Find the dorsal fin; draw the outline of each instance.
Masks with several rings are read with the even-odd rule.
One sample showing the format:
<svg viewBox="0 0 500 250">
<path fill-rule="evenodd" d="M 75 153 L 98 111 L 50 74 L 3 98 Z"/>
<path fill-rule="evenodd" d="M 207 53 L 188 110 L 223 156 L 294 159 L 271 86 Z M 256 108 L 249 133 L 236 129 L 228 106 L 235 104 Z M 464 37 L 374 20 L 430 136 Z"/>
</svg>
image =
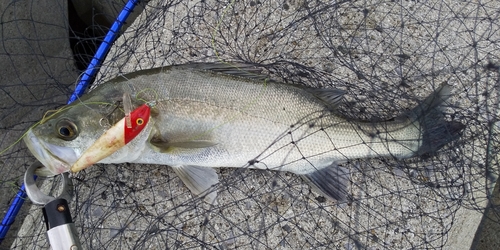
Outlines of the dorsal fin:
<svg viewBox="0 0 500 250">
<path fill-rule="evenodd" d="M 321 101 L 328 107 L 332 110 L 335 110 L 341 102 L 346 91 L 341 90 L 337 89 L 333 89 L 327 88 L 323 89 L 313 88 L 306 88 L 306 92 L 307 91 L 313 95 Z"/>
<path fill-rule="evenodd" d="M 191 63 L 182 66 L 186 67 L 201 70 L 207 70 L 231 75 L 240 77 L 249 78 L 254 80 L 272 82 L 276 82 L 271 80 L 268 76 L 261 74 L 262 70 L 259 68 L 249 64 L 232 62 L 228 62 L 226 63 Z M 288 85 L 296 87 L 303 89 L 307 91 L 313 95 L 321 101 L 328 107 L 333 110 L 337 108 L 341 101 L 343 96 L 346 92 L 342 90 L 326 88 L 322 89 L 305 87 L 300 85 L 288 84 Z"/>
<path fill-rule="evenodd" d="M 184 65 L 183 66 L 190 68 L 202 70 L 208 70 L 235 76 L 247 78 L 260 81 L 270 81 L 270 78 L 267 76 L 262 74 L 262 69 L 249 64 L 232 62 L 221 62 L 219 63 L 192 63 Z"/>
</svg>

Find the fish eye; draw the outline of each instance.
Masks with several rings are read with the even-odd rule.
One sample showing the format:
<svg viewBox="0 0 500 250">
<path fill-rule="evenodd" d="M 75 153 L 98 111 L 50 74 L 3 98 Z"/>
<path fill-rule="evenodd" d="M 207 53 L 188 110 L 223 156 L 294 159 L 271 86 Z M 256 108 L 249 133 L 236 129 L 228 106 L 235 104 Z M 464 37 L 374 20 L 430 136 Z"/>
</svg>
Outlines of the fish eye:
<svg viewBox="0 0 500 250">
<path fill-rule="evenodd" d="M 72 140 L 76 138 L 78 134 L 77 126 L 72 122 L 66 119 L 61 119 L 63 120 L 58 121 L 56 125 L 56 131 L 58 135 L 58 137 L 64 140 L 68 141 Z"/>
</svg>

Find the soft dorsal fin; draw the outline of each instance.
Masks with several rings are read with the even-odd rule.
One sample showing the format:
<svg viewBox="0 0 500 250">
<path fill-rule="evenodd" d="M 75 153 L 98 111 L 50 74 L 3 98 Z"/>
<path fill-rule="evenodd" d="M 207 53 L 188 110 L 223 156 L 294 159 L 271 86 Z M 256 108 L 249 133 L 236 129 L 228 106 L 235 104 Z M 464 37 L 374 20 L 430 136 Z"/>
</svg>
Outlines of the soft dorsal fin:
<svg viewBox="0 0 500 250">
<path fill-rule="evenodd" d="M 191 63 L 183 66 L 190 68 L 201 70 L 208 70 L 220 73 L 241 77 L 247 78 L 260 81 L 270 81 L 270 78 L 267 76 L 262 74 L 262 70 L 259 68 L 249 64 L 232 62 L 225 63 L 221 62 L 219 63 Z"/>
<path fill-rule="evenodd" d="M 323 89 L 313 88 L 307 88 L 306 90 L 321 101 L 332 110 L 336 109 L 341 102 L 346 91 L 341 90 L 337 89 L 333 89 L 327 88 Z"/>
</svg>

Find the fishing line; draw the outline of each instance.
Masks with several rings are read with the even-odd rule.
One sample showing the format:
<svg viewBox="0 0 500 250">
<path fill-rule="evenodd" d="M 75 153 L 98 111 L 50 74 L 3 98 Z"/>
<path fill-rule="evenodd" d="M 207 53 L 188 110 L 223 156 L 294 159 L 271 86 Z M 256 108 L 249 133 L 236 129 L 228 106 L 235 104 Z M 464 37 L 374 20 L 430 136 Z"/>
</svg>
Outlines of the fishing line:
<svg viewBox="0 0 500 250">
<path fill-rule="evenodd" d="M 1 155 L 10 149 L 22 140 L 27 134 L 29 130 L 39 125 L 43 124 L 48 120 L 62 112 L 67 110 L 70 109 L 75 106 L 82 105 L 93 110 L 95 110 L 88 106 L 89 104 L 94 105 L 114 105 L 113 103 L 105 102 L 87 102 L 89 103 L 79 102 L 81 103 L 70 105 L 72 106 L 64 106 L 59 109 L 55 110 L 47 110 L 41 120 L 35 123 L 28 128 L 17 140 L 12 143 L 7 147 L 0 151 L 0 155 Z M 51 113 L 50 115 L 48 114 Z"/>
<path fill-rule="evenodd" d="M 168 97 L 160 100 L 158 97 L 158 93 L 155 89 L 149 88 L 145 88 L 141 90 L 140 90 L 135 96 L 136 99 L 148 104 L 151 103 L 154 107 L 154 103 L 158 103 L 164 101 L 164 100 L 168 100 Z M 140 97 L 141 93 L 142 94 L 147 91 L 151 91 L 154 95 L 155 96 L 153 100 L 147 100 L 143 98 Z"/>
<path fill-rule="evenodd" d="M 87 74 L 86 73 L 85 70 L 83 73 L 82 71 L 76 79 L 74 85 L 76 90 L 77 88 L 81 82 L 83 77 Z M 76 98 L 80 103 L 86 107 L 91 110 L 93 110 L 94 109 L 88 106 L 82 101 L 80 97 L 84 94 L 82 92 L 82 95 L 77 95 Z M 90 69 L 97 71 L 100 67 L 94 67 Z"/>
</svg>

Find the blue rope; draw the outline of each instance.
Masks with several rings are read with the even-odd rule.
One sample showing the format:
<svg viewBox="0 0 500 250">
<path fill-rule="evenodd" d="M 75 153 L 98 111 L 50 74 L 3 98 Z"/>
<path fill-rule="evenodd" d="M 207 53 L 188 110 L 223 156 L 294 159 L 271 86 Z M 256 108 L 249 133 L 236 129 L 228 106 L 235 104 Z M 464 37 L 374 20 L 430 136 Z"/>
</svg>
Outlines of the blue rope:
<svg viewBox="0 0 500 250">
<path fill-rule="evenodd" d="M 140 0 L 129 0 L 122 10 L 106 35 L 103 41 L 100 45 L 95 55 L 80 80 L 68 102 L 68 105 L 79 98 L 85 91 L 97 73 L 103 61 L 119 33 L 120 30 L 128 17 Z M 0 245 L 5 238 L 10 227 L 14 222 L 17 215 L 27 197 L 24 184 L 22 184 L 0 225 Z"/>
<path fill-rule="evenodd" d="M 138 2 L 138 0 L 129 0 L 111 27 L 85 72 L 80 80 L 68 102 L 68 104 L 74 101 L 83 94 L 90 83 L 97 73 L 105 57 L 109 51 L 117 36 L 123 24 L 133 10 L 135 6 Z"/>
<path fill-rule="evenodd" d="M 8 210 L 3 219 L 1 224 L 0 225 L 0 244 L 6 236 L 10 227 L 14 222 L 16 217 L 24 202 L 24 201 L 27 197 L 25 190 L 25 186 L 24 183 L 23 183 L 16 195 Z"/>
</svg>

